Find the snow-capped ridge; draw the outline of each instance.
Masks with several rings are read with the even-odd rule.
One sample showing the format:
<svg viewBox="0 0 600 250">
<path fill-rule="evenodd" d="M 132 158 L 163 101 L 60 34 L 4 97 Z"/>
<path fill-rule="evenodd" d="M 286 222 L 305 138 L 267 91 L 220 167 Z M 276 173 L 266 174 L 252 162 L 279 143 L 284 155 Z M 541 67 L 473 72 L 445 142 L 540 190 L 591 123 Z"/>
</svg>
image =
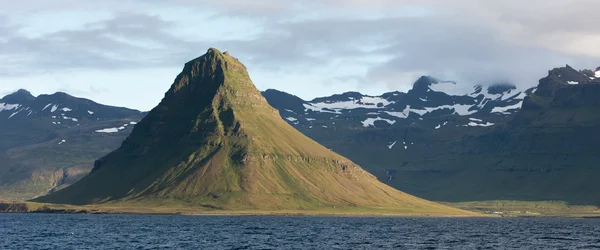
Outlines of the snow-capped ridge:
<svg viewBox="0 0 600 250">
<path fill-rule="evenodd" d="M 384 108 L 389 105 L 395 103 L 379 96 L 361 96 L 359 97 L 347 97 L 346 96 L 347 100 L 335 101 L 319 99 L 316 99 L 310 102 L 304 104 L 305 110 L 310 110 L 320 112 L 339 113 L 343 110 L 350 110 L 362 108 L 367 109 L 380 109 Z"/>
</svg>

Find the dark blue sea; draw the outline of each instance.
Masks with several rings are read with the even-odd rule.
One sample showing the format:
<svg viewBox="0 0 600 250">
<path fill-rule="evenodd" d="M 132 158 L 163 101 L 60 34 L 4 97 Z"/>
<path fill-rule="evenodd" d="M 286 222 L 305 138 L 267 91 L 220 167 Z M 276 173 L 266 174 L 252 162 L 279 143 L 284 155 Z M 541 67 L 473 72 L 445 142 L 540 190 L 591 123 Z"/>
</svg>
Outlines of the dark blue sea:
<svg viewBox="0 0 600 250">
<path fill-rule="evenodd" d="M 600 220 L 594 219 L 522 218 L 422 218 L 372 217 L 318 217 L 254 216 L 190 216 L 128 215 L 58 215 L 36 214 L 0 214 L 0 249 L 7 249 L 279 249 L 595 249 L 600 249 Z"/>
</svg>

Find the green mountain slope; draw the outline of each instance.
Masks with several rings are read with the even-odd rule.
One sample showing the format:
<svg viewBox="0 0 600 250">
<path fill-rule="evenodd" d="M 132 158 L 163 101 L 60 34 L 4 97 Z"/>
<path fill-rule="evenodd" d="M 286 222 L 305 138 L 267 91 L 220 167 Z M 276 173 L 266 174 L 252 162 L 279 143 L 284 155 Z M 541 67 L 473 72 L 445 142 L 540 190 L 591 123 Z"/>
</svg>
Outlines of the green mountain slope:
<svg viewBox="0 0 600 250">
<path fill-rule="evenodd" d="M 222 53 L 215 49 L 210 49 L 207 54 L 187 63 L 162 101 L 136 127 L 120 148 L 97 161 L 91 173 L 80 181 L 64 189 L 35 200 L 42 202 L 76 204 L 93 204 L 100 203 L 160 205 L 182 205 L 217 209 L 240 210 L 255 210 L 306 209 L 375 207 L 393 209 L 400 213 L 415 211 L 431 214 L 464 214 L 464 212 L 420 199 L 398 191 L 380 182 L 373 176 L 345 158 L 334 153 L 305 136 L 281 119 L 277 110 L 271 107 L 250 80 L 244 65 L 226 53 Z"/>
</svg>

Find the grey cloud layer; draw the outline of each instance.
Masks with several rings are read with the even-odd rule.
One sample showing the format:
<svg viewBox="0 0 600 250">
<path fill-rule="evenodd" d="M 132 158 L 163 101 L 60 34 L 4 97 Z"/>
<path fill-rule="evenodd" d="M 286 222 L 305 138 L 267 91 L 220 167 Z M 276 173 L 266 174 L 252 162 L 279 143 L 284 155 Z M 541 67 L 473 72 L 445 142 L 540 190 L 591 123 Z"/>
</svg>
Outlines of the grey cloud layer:
<svg viewBox="0 0 600 250">
<path fill-rule="evenodd" d="M 20 34 L 19 27 L 9 26 L 6 20 L 0 19 L 0 58 L 7 59 L 9 63 L 0 66 L 0 75 L 32 74 L 29 69 L 52 70 L 85 68 L 98 69 L 116 69 L 173 66 L 201 53 L 209 46 L 224 48 L 266 70 L 302 69 L 347 61 L 359 62 L 368 58 L 389 58 L 377 64 L 364 63 L 369 72 L 365 75 L 331 76 L 339 81 L 350 81 L 362 84 L 385 84 L 393 88 L 404 88 L 412 82 L 409 78 L 424 74 L 476 84 L 509 81 L 524 86 L 531 86 L 551 68 L 569 63 L 576 67 L 594 67 L 600 65 L 600 47 L 589 41 L 600 41 L 600 22 L 596 11 L 600 9 L 600 0 L 532 0 L 528 1 L 434 0 L 423 1 L 411 0 L 314 0 L 292 1 L 270 0 L 254 1 L 241 4 L 237 1 L 208 1 L 175 0 L 156 4 L 214 9 L 219 11 L 221 16 L 237 16 L 262 22 L 265 31 L 250 39 L 208 41 L 197 38 L 184 39 L 169 32 L 171 27 L 184 24 L 167 22 L 156 16 L 123 12 L 106 21 L 88 24 L 85 29 L 55 32 L 42 37 L 32 38 Z M 48 9 L 75 8 L 91 8 L 93 2 L 61 0 L 54 1 L 24 0 L 30 5 L 36 2 Z M 128 6 L 149 5 L 148 1 L 133 0 L 120 5 L 115 1 L 106 1 L 104 8 L 122 11 Z M 25 4 L 7 2 L 9 7 L 26 9 Z"/>
<path fill-rule="evenodd" d="M 37 37 L 31 37 L 21 34 L 18 28 L 7 28 L 0 24 L 0 56 L 7 58 L 20 58 L 16 62 L 0 65 L 0 74 L 7 75 L 34 74 L 46 71 L 66 69 L 120 69 L 154 67 L 164 66 L 164 59 L 170 57 L 182 57 L 193 52 L 186 50 L 192 47 L 187 42 L 174 37 L 166 31 L 172 24 L 150 15 L 121 13 L 109 20 L 86 24 L 84 29 L 60 31 Z"/>
</svg>

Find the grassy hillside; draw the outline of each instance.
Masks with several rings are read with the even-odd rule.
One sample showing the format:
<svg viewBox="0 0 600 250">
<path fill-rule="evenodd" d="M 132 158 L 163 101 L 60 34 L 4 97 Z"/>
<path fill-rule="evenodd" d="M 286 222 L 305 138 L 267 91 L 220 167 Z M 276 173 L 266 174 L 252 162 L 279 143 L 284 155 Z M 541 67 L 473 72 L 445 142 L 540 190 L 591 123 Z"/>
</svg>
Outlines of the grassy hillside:
<svg viewBox="0 0 600 250">
<path fill-rule="evenodd" d="M 207 54 L 188 63 L 160 104 L 141 121 L 119 149 L 99 160 L 91 173 L 80 181 L 69 187 L 36 200 L 40 202 L 75 204 L 98 204 L 120 206 L 159 207 L 214 211 L 319 211 L 330 214 L 334 211 L 358 213 L 377 211 L 394 211 L 384 213 L 409 214 L 461 215 L 470 213 L 420 199 L 396 190 L 380 182 L 376 178 L 345 158 L 334 153 L 305 136 L 281 119 L 277 111 L 269 105 L 252 83 L 243 65 L 237 59 L 211 48 Z"/>
</svg>

